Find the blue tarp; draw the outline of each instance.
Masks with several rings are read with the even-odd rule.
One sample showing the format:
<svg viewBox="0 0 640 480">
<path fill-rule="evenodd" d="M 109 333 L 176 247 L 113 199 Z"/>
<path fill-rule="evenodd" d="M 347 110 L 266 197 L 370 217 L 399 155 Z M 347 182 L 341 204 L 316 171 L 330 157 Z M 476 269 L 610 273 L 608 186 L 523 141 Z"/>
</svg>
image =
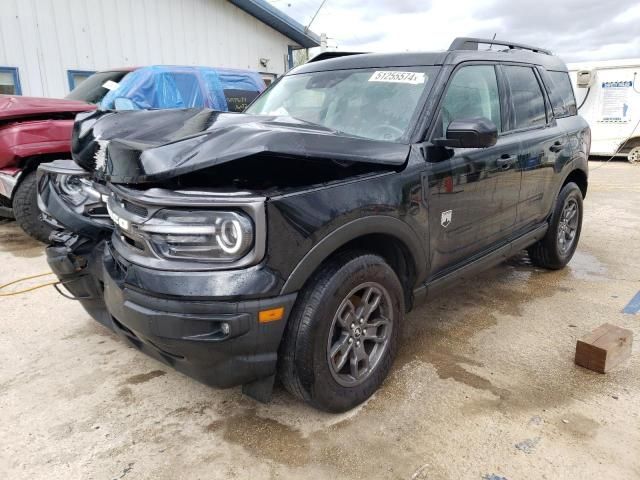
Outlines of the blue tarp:
<svg viewBox="0 0 640 480">
<path fill-rule="evenodd" d="M 229 107 L 225 91 L 245 93 L 245 96 L 254 97 L 265 89 L 265 83 L 257 72 L 231 69 L 200 67 L 172 66 L 150 66 L 137 69 L 125 76 L 119 83 L 119 87 L 108 92 L 100 104 L 100 109 L 107 110 L 123 108 L 133 109 L 209 108 L 220 111 L 235 110 Z"/>
</svg>

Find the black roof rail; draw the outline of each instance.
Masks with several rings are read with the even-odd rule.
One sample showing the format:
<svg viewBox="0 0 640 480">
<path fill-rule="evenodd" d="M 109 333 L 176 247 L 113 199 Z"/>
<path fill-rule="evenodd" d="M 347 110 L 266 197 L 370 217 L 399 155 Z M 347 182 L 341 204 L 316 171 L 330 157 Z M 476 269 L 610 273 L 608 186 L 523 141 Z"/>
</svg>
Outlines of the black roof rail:
<svg viewBox="0 0 640 480">
<path fill-rule="evenodd" d="M 492 39 L 487 39 L 463 37 L 459 37 L 454 39 L 449 48 L 448 51 L 463 50 L 479 50 L 479 44 L 498 45 L 505 46 L 511 49 L 529 50 L 533 52 L 549 55 L 552 55 L 551 51 L 527 45 L 510 42 L 508 42 Z"/>
<path fill-rule="evenodd" d="M 365 52 L 356 52 L 334 51 L 326 51 L 320 53 L 309 60 L 305 63 L 310 63 L 339 57 L 357 55 L 367 53 Z"/>
</svg>

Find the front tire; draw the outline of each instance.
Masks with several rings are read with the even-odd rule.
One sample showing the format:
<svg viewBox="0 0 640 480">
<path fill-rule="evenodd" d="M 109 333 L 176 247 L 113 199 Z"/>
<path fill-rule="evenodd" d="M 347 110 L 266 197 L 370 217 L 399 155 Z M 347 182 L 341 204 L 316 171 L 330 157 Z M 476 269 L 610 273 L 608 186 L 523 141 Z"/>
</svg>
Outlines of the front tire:
<svg viewBox="0 0 640 480">
<path fill-rule="evenodd" d="M 18 187 L 13 199 L 13 210 L 16 221 L 23 230 L 31 237 L 44 243 L 48 243 L 50 234 L 54 229 L 40 218 L 40 211 L 37 204 L 37 185 L 36 170 L 28 173 Z"/>
<path fill-rule="evenodd" d="M 401 284 L 392 268 L 379 256 L 365 253 L 347 252 L 338 255 L 323 266 L 301 292 L 288 322 L 279 357 L 279 377 L 289 392 L 319 409 L 331 412 L 347 411 L 368 399 L 379 387 L 388 374 L 397 350 L 400 327 L 404 313 L 404 296 Z"/>
<path fill-rule="evenodd" d="M 555 270 L 564 268 L 574 255 L 580 237 L 583 215 L 583 203 L 582 192 L 575 183 L 571 182 L 562 188 L 558 196 L 549 224 L 549 228 L 543 238 L 528 249 L 529 256 L 533 264 L 543 268 Z"/>
</svg>

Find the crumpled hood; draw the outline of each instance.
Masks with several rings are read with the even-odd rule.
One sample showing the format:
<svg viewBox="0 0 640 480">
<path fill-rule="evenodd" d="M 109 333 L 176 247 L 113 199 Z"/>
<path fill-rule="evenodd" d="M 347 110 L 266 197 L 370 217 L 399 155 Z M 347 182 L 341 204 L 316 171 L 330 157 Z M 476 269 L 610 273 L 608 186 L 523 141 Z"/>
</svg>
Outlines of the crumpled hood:
<svg viewBox="0 0 640 480">
<path fill-rule="evenodd" d="M 29 97 L 9 95 L 0 95 L 0 120 L 16 119 L 24 117 L 41 117 L 45 115 L 65 113 L 73 114 L 96 109 L 95 105 L 79 101 L 38 97 Z"/>
<path fill-rule="evenodd" d="M 410 145 L 347 136 L 317 125 L 310 124 L 290 117 L 255 116 L 246 114 L 224 113 L 211 110 L 182 109 L 151 111 L 98 111 L 78 116 L 74 128 L 72 143 L 73 158 L 81 167 L 95 172 L 95 176 L 114 183 L 140 183 L 161 181 L 220 164 L 264 153 L 286 156 L 345 162 L 359 162 L 397 166 L 403 165 L 409 155 Z"/>
</svg>

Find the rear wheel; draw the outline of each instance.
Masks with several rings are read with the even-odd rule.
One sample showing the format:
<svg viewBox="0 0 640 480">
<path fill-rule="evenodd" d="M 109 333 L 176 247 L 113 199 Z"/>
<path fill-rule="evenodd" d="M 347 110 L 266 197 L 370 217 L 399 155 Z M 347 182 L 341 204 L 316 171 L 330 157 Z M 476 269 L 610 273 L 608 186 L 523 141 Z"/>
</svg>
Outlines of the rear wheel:
<svg viewBox="0 0 640 480">
<path fill-rule="evenodd" d="M 538 242 L 528 249 L 529 256 L 534 265 L 549 269 L 561 269 L 570 261 L 577 247 L 581 231 L 583 212 L 583 205 L 582 192 L 575 183 L 571 182 L 564 186 L 558 196 L 546 235 Z"/>
<path fill-rule="evenodd" d="M 347 253 L 336 256 L 322 268 L 300 294 L 288 323 L 280 353 L 279 373 L 282 383 L 295 396 L 322 410 L 334 412 L 346 411 L 363 402 L 375 392 L 388 374 L 396 353 L 400 326 L 404 311 L 402 287 L 394 271 L 380 256 L 363 253 Z"/>
<path fill-rule="evenodd" d="M 17 222 L 24 231 L 32 237 L 44 243 L 48 243 L 49 236 L 53 228 L 40 219 L 40 211 L 37 204 L 37 183 L 36 172 L 34 171 L 27 174 L 23 180 L 18 186 L 13 199 L 13 211 Z"/>
<path fill-rule="evenodd" d="M 628 153 L 627 158 L 630 163 L 635 164 L 640 164 L 640 146 L 635 146 L 637 147 L 632 148 L 630 152 Z"/>
</svg>

